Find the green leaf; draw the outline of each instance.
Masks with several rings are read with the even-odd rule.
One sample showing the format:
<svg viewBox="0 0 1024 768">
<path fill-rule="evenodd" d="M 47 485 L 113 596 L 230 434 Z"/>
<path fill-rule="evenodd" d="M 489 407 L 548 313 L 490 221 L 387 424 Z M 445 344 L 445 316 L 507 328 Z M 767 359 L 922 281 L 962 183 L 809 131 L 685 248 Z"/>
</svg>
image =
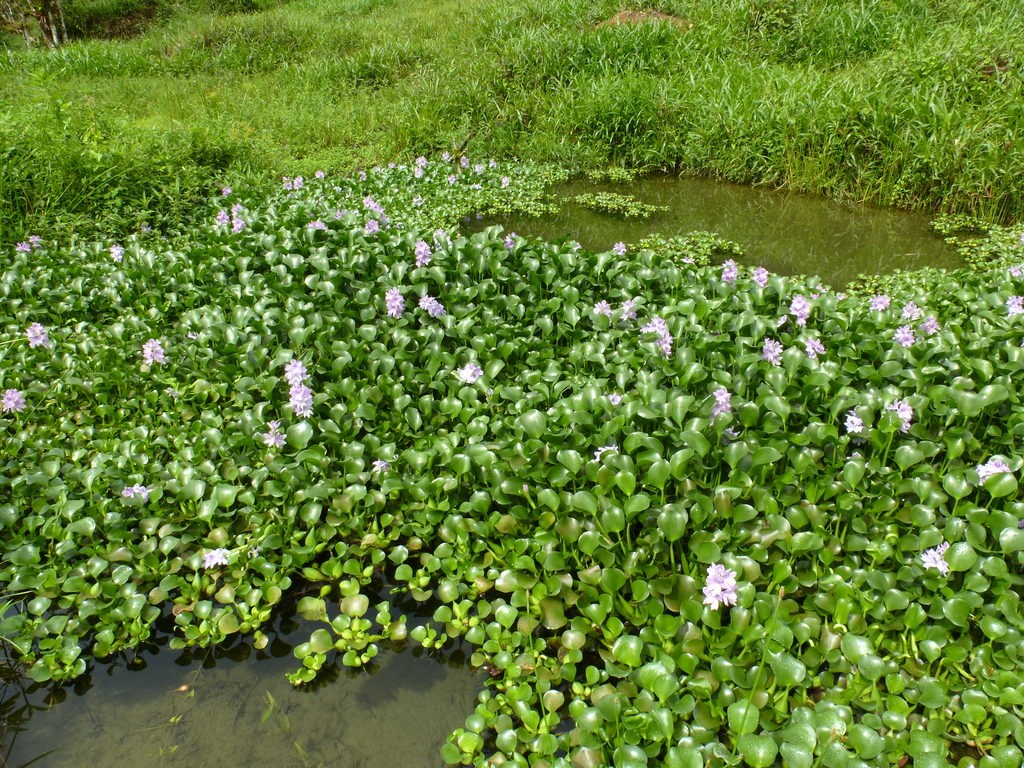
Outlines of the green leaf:
<svg viewBox="0 0 1024 768">
<path fill-rule="evenodd" d="M 615 659 L 620 663 L 630 667 L 638 667 L 641 663 L 641 657 L 643 648 L 643 644 L 639 637 L 628 635 L 623 635 L 618 638 L 613 645 L 612 649 L 612 653 Z"/>
<path fill-rule="evenodd" d="M 532 438 L 539 438 L 546 432 L 547 424 L 545 415 L 537 410 L 530 410 L 520 415 L 518 422 L 522 429 Z"/>
<path fill-rule="evenodd" d="M 753 733 L 758 727 L 760 713 L 757 707 L 748 699 L 744 699 L 731 703 L 727 709 L 728 720 L 731 731 L 736 735 Z"/>
<path fill-rule="evenodd" d="M 848 732 L 848 742 L 862 759 L 869 760 L 878 756 L 882 751 L 885 745 L 885 740 L 877 731 L 865 725 L 858 723 L 851 726 Z"/>
<path fill-rule="evenodd" d="M 755 735 L 748 732 L 739 737 L 737 743 L 738 751 L 746 763 L 753 768 L 770 768 L 775 762 L 778 752 L 778 747 L 773 737 L 766 735 Z"/>
<path fill-rule="evenodd" d="M 334 645 L 332 636 L 326 629 L 318 629 L 313 631 L 310 637 L 309 645 L 313 652 L 319 654 L 326 653 L 333 649 Z"/>
<path fill-rule="evenodd" d="M 1007 554 L 1024 550 L 1024 530 L 1017 528 L 1006 528 L 1000 531 L 998 539 L 1003 554 Z"/>
<path fill-rule="evenodd" d="M 289 446 L 296 450 L 300 450 L 306 447 L 313 435 L 313 426 L 307 421 L 303 420 L 290 426 L 287 430 L 286 435 L 286 439 Z"/>
<path fill-rule="evenodd" d="M 951 570 L 955 572 L 960 572 L 969 570 L 974 567 L 978 560 L 978 555 L 971 545 L 966 542 L 956 542 L 949 547 L 944 556 L 945 561 L 949 564 Z"/>
<path fill-rule="evenodd" d="M 783 652 L 770 657 L 769 665 L 775 674 L 777 682 L 781 685 L 792 687 L 802 683 L 806 676 L 806 668 L 803 663 L 788 653 Z"/>
<path fill-rule="evenodd" d="M 1001 498 L 1017 494 L 1018 486 L 1017 481 L 1013 474 L 1005 472 L 1001 472 L 990 476 L 985 479 L 984 484 L 985 489 L 990 493 L 993 498 Z"/>
</svg>

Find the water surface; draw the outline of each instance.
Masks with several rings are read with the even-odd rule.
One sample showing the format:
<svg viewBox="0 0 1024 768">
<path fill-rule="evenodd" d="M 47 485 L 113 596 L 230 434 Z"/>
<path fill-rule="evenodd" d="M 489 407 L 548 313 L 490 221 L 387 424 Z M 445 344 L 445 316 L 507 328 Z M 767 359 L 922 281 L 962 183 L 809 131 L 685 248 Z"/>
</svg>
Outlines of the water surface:
<svg viewBox="0 0 1024 768">
<path fill-rule="evenodd" d="M 954 249 L 930 230 L 928 215 L 835 202 L 822 197 L 773 191 L 702 179 L 659 176 L 619 184 L 572 181 L 554 187 L 554 194 L 564 199 L 560 213 L 538 218 L 515 216 L 485 222 L 502 224 L 508 231 L 551 239 L 570 237 L 591 250 L 608 250 L 617 241 L 633 242 L 653 233 L 669 236 L 687 234 L 694 231 L 710 231 L 742 245 L 745 254 L 741 261 L 752 266 L 761 265 L 779 274 L 816 274 L 837 288 L 861 274 L 879 274 L 926 267 L 954 268 L 963 265 Z M 642 220 L 630 220 L 589 210 L 570 200 L 579 193 L 600 191 L 630 194 L 645 203 L 669 206 L 669 210 Z"/>
<path fill-rule="evenodd" d="M 227 649 L 171 651 L 165 647 L 142 652 L 133 664 L 122 658 L 107 664 L 95 664 L 89 675 L 68 688 L 24 691 L 14 680 L 0 681 L 0 766 L 42 768 L 200 768 L 237 765 L 276 768 L 396 768 L 439 768 L 443 763 L 438 753 L 448 734 L 461 725 L 472 710 L 483 680 L 466 666 L 462 648 L 431 655 L 410 643 L 400 653 L 383 649 L 370 670 L 360 672 L 334 667 L 311 687 L 294 689 L 284 677 L 300 663 L 290 653 L 293 644 L 305 641 L 316 626 L 284 618 L 268 632 L 272 642 L 261 652 L 242 639 Z"/>
</svg>

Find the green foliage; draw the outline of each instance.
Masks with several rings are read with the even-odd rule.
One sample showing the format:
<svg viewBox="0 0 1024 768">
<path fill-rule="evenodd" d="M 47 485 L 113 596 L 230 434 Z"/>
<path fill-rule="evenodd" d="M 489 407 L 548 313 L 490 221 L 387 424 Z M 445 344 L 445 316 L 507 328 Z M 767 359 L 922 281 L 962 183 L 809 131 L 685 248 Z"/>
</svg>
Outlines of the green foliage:
<svg viewBox="0 0 1024 768">
<path fill-rule="evenodd" d="M 261 193 L 230 193 L 198 211 L 202 223 L 170 240 L 155 237 L 63 247 L 46 238 L 12 253 L 0 281 L 0 391 L 21 390 L 28 407 L 0 413 L 0 587 L 10 608 L 0 622 L 0 635 L 36 681 L 66 680 L 85 674 L 91 661 L 146 642 L 161 614 L 174 615 L 173 647 L 214 645 L 239 632 L 256 637 L 288 590 L 305 584 L 297 613 L 311 624 L 309 640 L 296 646 L 295 683 L 311 682 L 329 658 L 357 668 L 373 659 L 382 640 L 407 637 L 429 650 L 462 637 L 492 677 L 441 755 L 450 764 L 595 765 L 844 765 L 943 764 L 975 749 L 992 765 L 1017 765 L 1024 736 L 1020 694 L 1024 529 L 1019 491 L 1024 317 L 1009 311 L 1024 279 L 999 268 L 889 278 L 892 306 L 873 310 L 865 297 L 834 294 L 815 280 L 769 276 L 759 284 L 743 269 L 731 285 L 710 258 L 735 251 L 707 235 L 615 253 L 508 236 L 496 228 L 468 235 L 452 227 L 467 211 L 537 205 L 546 168 L 435 161 L 371 170 L 363 180 L 329 175 Z M 369 586 L 383 574 L 397 591 L 433 607 L 432 622 L 409 630 L 392 604 L 371 602 Z M 295 414 L 284 374 L 292 360 L 303 362 L 312 415 Z M 736 598 L 713 604 L 704 596 L 711 564 L 735 573 Z M 939 324 L 933 333 L 903 318 L 910 300 Z M 153 338 L 167 351 L 165 362 L 144 363 L 142 347 Z M 26 332 L 32 322 L 45 325 L 51 344 L 31 347 Z M 893 340 L 896 327 L 912 323 L 918 337 L 905 348 Z M 769 338 L 785 347 L 776 365 L 761 355 Z M 395 288 L 405 309 L 389 317 L 387 294 Z M 432 317 L 418 304 L 427 295 L 447 311 Z M 816 358 L 805 353 L 812 338 L 825 344 Z M 805 325 L 789 316 L 806 299 Z M 666 330 L 643 330 L 658 317 Z"/>
<path fill-rule="evenodd" d="M 713 233 L 705 232 L 693 232 L 684 236 L 666 237 L 655 235 L 644 238 L 637 243 L 638 247 L 650 251 L 657 257 L 673 260 L 680 265 L 688 263 L 698 266 L 706 266 L 713 263 L 719 263 L 724 259 L 743 255 L 742 247 L 738 244 L 724 239 Z"/>
<path fill-rule="evenodd" d="M 661 205 L 647 204 L 630 195 L 607 192 L 578 194 L 573 198 L 573 202 L 583 207 L 593 210 L 627 219 L 639 218 L 643 219 L 648 218 L 655 213 L 667 211 L 669 206 Z"/>
<path fill-rule="evenodd" d="M 147 158 L 154 144 L 174 150 L 167 160 L 191 171 L 189 130 L 214 138 L 229 159 L 212 170 L 229 184 L 324 168 L 346 170 L 444 149 L 585 168 L 615 166 L 703 175 L 924 210 L 966 213 L 1001 222 L 1024 215 L 1024 146 L 1012 138 L 1022 132 L 1019 104 L 1024 100 L 1024 22 L 1016 2 L 964 3 L 952 0 L 879 2 L 794 0 L 664 3 L 658 9 L 687 18 L 692 24 L 653 23 L 600 26 L 621 4 L 550 0 L 508 5 L 487 0 L 389 3 L 360 0 L 265 0 L 227 4 L 203 1 L 86 0 L 68 5 L 75 26 L 104 28 L 153 7 L 156 24 L 131 40 L 74 42 L 57 51 L 13 51 L 0 58 L 0 100 L 5 124 L 18 127 L 5 142 L 33 155 L 52 156 L 53 142 L 47 138 L 53 104 L 67 104 L 84 124 L 104 124 L 97 148 L 106 157 Z M 32 199 L 34 188 L 96 188 L 94 171 L 53 163 L 15 168 L 8 199 Z M 36 222 L 26 206 L 5 204 L 0 216 L 9 223 L 0 239 L 12 243 Z M 104 215 L 102 195 L 68 196 L 68 214 L 86 220 Z M 152 188 L 166 186 L 155 168 Z"/>
</svg>

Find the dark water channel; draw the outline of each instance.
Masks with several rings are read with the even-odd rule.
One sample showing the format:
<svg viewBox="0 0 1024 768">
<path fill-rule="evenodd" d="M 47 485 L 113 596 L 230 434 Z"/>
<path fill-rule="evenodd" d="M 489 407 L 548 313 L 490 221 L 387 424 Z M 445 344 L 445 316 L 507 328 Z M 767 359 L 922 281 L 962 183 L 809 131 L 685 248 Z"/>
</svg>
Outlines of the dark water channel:
<svg viewBox="0 0 1024 768">
<path fill-rule="evenodd" d="M 294 768 L 437 768 L 444 764 L 438 753 L 450 731 L 462 725 L 473 709 L 483 678 L 467 666 L 464 648 L 429 654 L 412 641 L 403 648 L 382 649 L 369 670 L 325 669 L 314 685 L 295 690 L 284 676 L 299 665 L 290 650 L 317 627 L 287 615 L 265 630 L 272 641 L 261 651 L 242 638 L 226 649 L 170 651 L 163 637 L 161 645 L 142 651 L 137 660 L 94 664 L 88 675 L 69 687 L 27 687 L 27 681 L 8 675 L 0 679 L 0 766 L 14 768 L 190 768 L 237 765 Z M 410 620 L 410 627 L 425 620 L 422 616 Z"/>
<path fill-rule="evenodd" d="M 667 236 L 684 235 L 694 231 L 709 231 L 743 246 L 745 254 L 741 262 L 782 274 L 815 274 L 837 289 L 860 274 L 884 274 L 899 269 L 908 270 L 930 267 L 954 268 L 963 265 L 954 249 L 929 229 L 929 216 L 888 209 L 838 203 L 821 197 L 773 191 L 701 179 L 660 176 L 644 178 L 628 183 L 598 183 L 574 180 L 554 187 L 555 197 L 563 199 L 560 213 L 539 218 L 516 216 L 485 222 L 502 224 L 507 231 L 556 240 L 568 236 L 591 250 L 608 250 L 617 241 L 633 242 L 655 233 Z M 668 211 L 653 214 L 649 219 L 627 219 L 586 209 L 571 200 L 580 193 L 605 191 L 631 195 L 644 203 L 668 206 Z"/>
</svg>

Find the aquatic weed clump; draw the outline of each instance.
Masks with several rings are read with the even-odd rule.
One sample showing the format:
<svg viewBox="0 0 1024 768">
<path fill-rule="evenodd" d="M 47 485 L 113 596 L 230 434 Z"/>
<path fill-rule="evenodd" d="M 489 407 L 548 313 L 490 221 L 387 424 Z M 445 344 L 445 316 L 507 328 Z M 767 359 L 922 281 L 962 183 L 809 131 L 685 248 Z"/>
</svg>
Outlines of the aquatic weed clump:
<svg viewBox="0 0 1024 768">
<path fill-rule="evenodd" d="M 571 198 L 573 202 L 585 208 L 627 219 L 646 219 L 656 213 L 668 211 L 669 206 L 644 203 L 633 196 L 607 192 L 596 192 L 579 194 Z"/>
<path fill-rule="evenodd" d="M 1019 688 L 1024 505 L 1019 496 L 1024 279 L 1019 263 L 988 272 L 934 273 L 871 295 L 843 295 L 810 280 L 619 244 L 605 253 L 491 230 L 469 235 L 450 225 L 484 199 L 513 206 L 531 170 L 450 158 L 375 170 L 353 179 L 290 178 L 266 194 L 222 192 L 202 226 L 168 247 L 136 240 L 65 249 L 41 237 L 16 248 L 3 275 L 0 474 L 1 580 L 8 607 L 0 632 L 34 680 L 65 680 L 85 673 L 90 661 L 146 642 L 162 614 L 174 618 L 173 646 L 218 644 L 235 633 L 260 633 L 287 590 L 306 585 L 297 611 L 312 624 L 291 679 L 301 685 L 334 659 L 356 668 L 371 661 L 385 638 L 408 638 L 430 649 L 463 637 L 491 678 L 442 754 L 450 764 L 583 765 L 940 765 L 983 757 L 986 765 L 1018 765 L 1024 732 Z M 433 608 L 433 622 L 413 629 L 368 587 L 379 578 Z"/>
</svg>

